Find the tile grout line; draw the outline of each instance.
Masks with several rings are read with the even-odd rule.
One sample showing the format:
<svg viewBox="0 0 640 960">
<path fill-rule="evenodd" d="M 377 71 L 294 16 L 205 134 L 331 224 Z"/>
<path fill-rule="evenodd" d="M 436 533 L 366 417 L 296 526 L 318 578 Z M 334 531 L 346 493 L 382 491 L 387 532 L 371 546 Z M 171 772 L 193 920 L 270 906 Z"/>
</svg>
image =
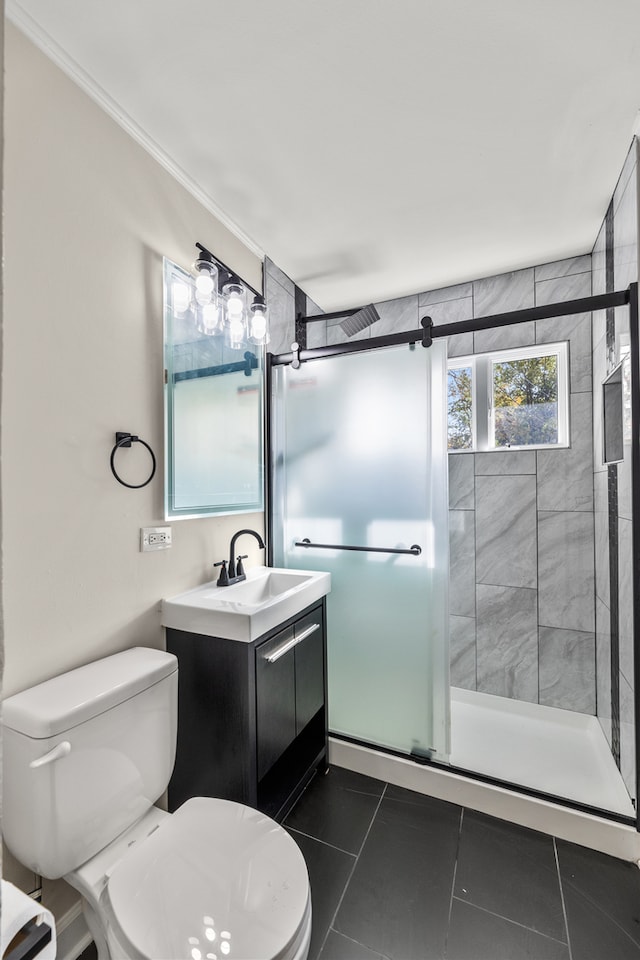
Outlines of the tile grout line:
<svg viewBox="0 0 640 960">
<path fill-rule="evenodd" d="M 459 827 L 458 832 L 458 841 L 451 888 L 451 893 L 448 916 L 446 933 L 445 933 L 444 956 L 447 954 L 449 937 L 451 924 L 451 917 L 453 905 L 458 862 L 459 858 L 461 838 L 464 819 L 465 808 L 463 806 L 461 810 Z"/>
<path fill-rule="evenodd" d="M 287 829 L 292 832 L 298 834 L 330 848 L 353 858 L 357 859 L 358 854 L 354 854 L 352 851 L 348 851 L 304 831 L 288 825 Z"/>
<path fill-rule="evenodd" d="M 559 857 L 557 847 L 556 837 L 553 837 L 553 846 L 556 864 L 557 873 L 565 926 L 566 936 L 569 956 L 569 960 L 573 960 L 570 934 L 567 914 L 563 886 L 559 863 Z"/>
<path fill-rule="evenodd" d="M 637 948 L 640 947 L 640 944 L 609 912 L 602 908 L 599 902 L 583 891 L 577 886 L 568 882 L 568 887 L 572 888 L 573 893 L 580 897 L 583 902 L 593 909 L 593 911 L 602 915 L 610 923 Z"/>
<path fill-rule="evenodd" d="M 533 927 L 529 926 L 525 924 L 476 904 L 469 900 L 454 896 L 453 899 L 485 914 L 489 916 L 495 917 L 508 923 L 535 934 L 538 936 L 562 945 L 568 946 L 567 941 L 562 941 Z M 569 960 L 573 960 L 570 956 Z"/>
<path fill-rule="evenodd" d="M 359 947 L 365 946 L 355 939 L 347 935 L 330 927 L 329 929 L 329 933 L 333 931 L 338 936 L 342 938 Z M 385 954 L 376 954 L 381 960 L 393 960 L 390 958 Z M 328 933 L 327 936 L 328 939 Z M 323 946 L 324 949 L 324 943 Z"/>
<path fill-rule="evenodd" d="M 360 856 L 375 820 L 381 804 L 387 790 L 388 783 L 385 783 L 384 787 L 366 833 L 359 850 L 355 858 L 350 872 L 345 884 L 337 905 L 327 929 L 327 931 L 318 951 L 318 958 L 321 955 L 331 930 L 333 929 L 334 923 L 357 865 Z"/>
</svg>

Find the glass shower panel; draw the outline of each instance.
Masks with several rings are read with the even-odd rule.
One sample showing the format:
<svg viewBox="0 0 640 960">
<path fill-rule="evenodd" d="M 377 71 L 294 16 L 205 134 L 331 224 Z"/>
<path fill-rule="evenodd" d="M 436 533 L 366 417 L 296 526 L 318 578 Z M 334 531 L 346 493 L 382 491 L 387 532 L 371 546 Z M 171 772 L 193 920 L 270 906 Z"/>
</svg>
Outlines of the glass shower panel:
<svg viewBox="0 0 640 960">
<path fill-rule="evenodd" d="M 287 365 L 273 368 L 273 539 L 275 563 L 291 568 L 329 570 L 333 576 L 328 604 L 328 655 L 329 725 L 334 733 L 409 754 L 448 758 L 448 536 L 447 527 L 446 344 L 437 341 L 428 349 L 406 345 L 309 361 L 296 370 Z M 419 555 L 408 552 L 414 544 L 420 547 Z M 305 539 L 320 546 L 299 546 Z"/>
</svg>

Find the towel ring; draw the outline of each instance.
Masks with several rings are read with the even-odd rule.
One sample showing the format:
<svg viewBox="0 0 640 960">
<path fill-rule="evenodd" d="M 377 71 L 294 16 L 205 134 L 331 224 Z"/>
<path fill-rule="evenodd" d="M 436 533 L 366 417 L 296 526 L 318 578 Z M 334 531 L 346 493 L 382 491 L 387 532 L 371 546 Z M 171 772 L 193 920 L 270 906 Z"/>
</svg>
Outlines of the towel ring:
<svg viewBox="0 0 640 960">
<path fill-rule="evenodd" d="M 124 486 L 133 489 L 138 489 L 144 487 L 150 482 L 154 475 L 156 470 L 156 458 L 149 444 L 137 436 L 124 432 L 116 432 L 116 442 L 111 452 L 110 459 L 110 464 L 111 470 L 116 480 Z M 118 449 L 124 447 L 131 447 L 132 442 L 139 442 L 148 450 L 152 461 L 152 467 L 150 475 L 143 483 L 137 484 L 128 483 L 119 476 L 115 468 L 115 454 Z"/>
</svg>

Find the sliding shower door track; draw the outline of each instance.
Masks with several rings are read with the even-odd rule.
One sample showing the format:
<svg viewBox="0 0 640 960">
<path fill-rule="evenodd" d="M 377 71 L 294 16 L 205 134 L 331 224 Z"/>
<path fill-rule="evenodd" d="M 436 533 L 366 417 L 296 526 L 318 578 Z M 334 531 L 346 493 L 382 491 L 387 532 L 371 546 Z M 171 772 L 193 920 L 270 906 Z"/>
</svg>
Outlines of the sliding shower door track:
<svg viewBox="0 0 640 960">
<path fill-rule="evenodd" d="M 636 283 L 625 290 L 591 296 L 570 301 L 552 303 L 510 312 L 444 324 L 433 325 L 431 318 L 427 316 L 420 321 L 422 325 L 419 329 L 376 337 L 365 338 L 317 348 L 305 348 L 294 342 L 291 352 L 279 354 L 268 354 L 268 364 L 275 366 L 333 357 L 356 352 L 362 352 L 392 346 L 421 344 L 428 348 L 434 339 L 532 321 L 588 313 L 604 309 L 630 305 Z M 299 318 L 306 322 L 326 320 L 326 315 L 319 314 L 308 318 Z"/>
<path fill-rule="evenodd" d="M 465 768 L 459 767 L 429 758 L 421 754 L 399 751 L 364 740 L 329 731 L 330 738 L 408 761 L 478 782 L 508 790 L 514 793 L 562 806 L 586 814 L 603 818 L 636 829 L 636 819 L 601 808 L 518 784 L 514 782 L 493 777 Z"/>
</svg>

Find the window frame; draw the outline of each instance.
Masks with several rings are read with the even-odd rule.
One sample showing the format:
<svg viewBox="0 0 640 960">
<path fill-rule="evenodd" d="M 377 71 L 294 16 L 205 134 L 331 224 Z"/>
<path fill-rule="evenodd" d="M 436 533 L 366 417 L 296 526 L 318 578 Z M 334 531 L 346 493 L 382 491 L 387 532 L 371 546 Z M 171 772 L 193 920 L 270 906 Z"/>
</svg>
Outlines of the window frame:
<svg viewBox="0 0 640 960">
<path fill-rule="evenodd" d="M 568 340 L 492 351 L 448 358 L 448 370 L 470 367 L 472 380 L 471 394 L 472 414 L 472 445 L 466 448 L 448 449 L 449 454 L 561 449 L 570 447 L 569 358 Z M 547 357 L 557 356 L 558 412 L 558 441 L 553 443 L 495 446 L 495 413 L 493 399 L 493 366 L 498 363 Z"/>
</svg>

